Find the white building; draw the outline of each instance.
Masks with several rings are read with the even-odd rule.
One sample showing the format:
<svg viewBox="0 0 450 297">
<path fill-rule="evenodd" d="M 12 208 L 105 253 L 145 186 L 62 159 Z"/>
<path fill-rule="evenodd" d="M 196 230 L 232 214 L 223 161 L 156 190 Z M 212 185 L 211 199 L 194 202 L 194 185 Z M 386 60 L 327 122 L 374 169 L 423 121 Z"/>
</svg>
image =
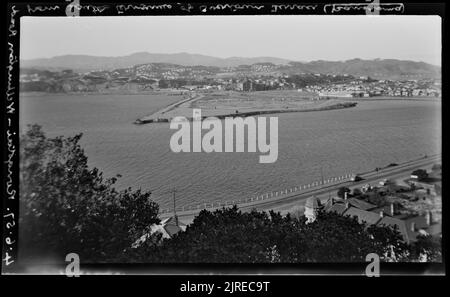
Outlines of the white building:
<svg viewBox="0 0 450 297">
<path fill-rule="evenodd" d="M 320 199 L 314 196 L 307 198 L 305 205 L 305 209 L 304 214 L 307 219 L 307 223 L 311 223 L 315 221 L 317 217 L 319 211 L 322 207 L 322 205 Z"/>
</svg>

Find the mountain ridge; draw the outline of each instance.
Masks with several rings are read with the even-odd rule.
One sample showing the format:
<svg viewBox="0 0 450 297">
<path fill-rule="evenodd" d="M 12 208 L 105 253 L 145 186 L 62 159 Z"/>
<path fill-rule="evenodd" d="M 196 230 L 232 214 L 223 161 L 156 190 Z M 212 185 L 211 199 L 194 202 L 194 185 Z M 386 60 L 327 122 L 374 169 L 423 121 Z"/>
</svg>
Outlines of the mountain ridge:
<svg viewBox="0 0 450 297">
<path fill-rule="evenodd" d="M 380 59 L 366 60 L 358 58 L 351 59 L 344 61 L 334 61 L 318 60 L 306 62 L 296 61 L 273 57 L 234 57 L 222 58 L 198 54 L 192 54 L 184 52 L 178 53 L 168 54 L 141 52 L 137 52 L 129 55 L 113 57 L 82 55 L 66 55 L 49 58 L 45 58 L 28 60 L 20 60 L 21 68 L 52 69 L 62 70 L 65 69 L 71 69 L 75 71 L 84 72 L 96 70 L 111 70 L 132 67 L 136 65 L 155 63 L 166 63 L 184 66 L 211 66 L 223 68 L 232 67 L 236 67 L 240 65 L 251 65 L 261 63 L 271 63 L 279 66 L 280 71 L 292 74 L 304 72 L 307 73 L 322 73 L 339 74 L 346 73 L 351 75 L 364 76 L 369 76 L 381 78 L 392 78 L 419 77 L 440 78 L 441 72 L 441 67 L 423 62 L 393 59 Z"/>
<path fill-rule="evenodd" d="M 270 57 L 255 57 L 251 58 L 243 57 L 236 57 L 222 58 L 198 54 L 192 54 L 184 52 L 178 53 L 168 54 L 141 52 L 137 52 L 129 55 L 109 57 L 104 56 L 82 55 L 65 55 L 48 58 L 42 58 L 26 60 L 21 60 L 21 67 L 32 68 L 51 68 L 55 69 L 67 68 L 77 70 L 110 70 L 118 68 L 122 68 L 131 67 L 138 64 L 157 63 L 168 63 L 186 66 L 192 66 L 201 65 L 205 66 L 228 67 L 238 66 L 242 64 L 252 64 L 260 62 L 270 62 L 276 64 L 286 64 L 292 60 Z M 73 61 L 77 59 L 80 61 Z"/>
</svg>

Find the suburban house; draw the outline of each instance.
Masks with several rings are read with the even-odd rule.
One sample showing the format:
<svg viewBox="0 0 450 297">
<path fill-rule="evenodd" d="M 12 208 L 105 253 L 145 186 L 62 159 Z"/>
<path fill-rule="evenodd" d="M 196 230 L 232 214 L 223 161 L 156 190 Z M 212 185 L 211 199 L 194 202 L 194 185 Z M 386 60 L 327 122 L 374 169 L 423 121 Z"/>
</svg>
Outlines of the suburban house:
<svg viewBox="0 0 450 297">
<path fill-rule="evenodd" d="M 394 203 L 383 207 L 379 207 L 365 201 L 354 198 L 345 199 L 333 198 L 322 204 L 318 198 L 314 197 L 310 197 L 306 201 L 304 213 L 307 219 L 307 223 L 314 222 L 317 217 L 318 211 L 322 210 L 328 212 L 334 212 L 344 216 L 356 217 L 360 223 L 366 222 L 369 225 L 388 226 L 397 228 L 406 243 L 410 243 L 416 241 L 419 234 L 428 235 L 437 235 L 441 234 L 441 228 L 440 224 L 432 224 L 431 213 L 427 212 L 426 216 L 401 214 L 396 211 Z"/>
<path fill-rule="evenodd" d="M 132 247 L 137 247 L 147 240 L 151 235 L 158 233 L 162 234 L 162 238 L 165 239 L 172 238 L 176 234 L 181 231 L 186 231 L 186 225 L 178 220 L 179 219 L 175 216 L 162 220 L 159 224 L 153 224 L 150 228 L 150 232 L 143 235 L 137 241 L 133 243 Z"/>
</svg>

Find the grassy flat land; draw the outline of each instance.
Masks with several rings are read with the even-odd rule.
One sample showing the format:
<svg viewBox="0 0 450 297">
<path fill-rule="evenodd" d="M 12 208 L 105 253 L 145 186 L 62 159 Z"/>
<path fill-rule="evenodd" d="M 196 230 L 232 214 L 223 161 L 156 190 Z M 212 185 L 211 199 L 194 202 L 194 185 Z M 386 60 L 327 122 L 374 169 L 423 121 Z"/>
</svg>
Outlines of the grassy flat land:
<svg viewBox="0 0 450 297">
<path fill-rule="evenodd" d="M 200 108 L 203 110 L 224 110 L 228 112 L 234 112 L 235 110 L 244 111 L 279 109 L 297 108 L 306 108 L 310 106 L 315 106 L 319 103 L 323 103 L 325 99 L 320 102 L 314 99 L 318 97 L 311 93 L 292 91 L 263 91 L 259 92 L 227 92 L 215 93 L 205 96 L 201 99 L 191 103 L 190 108 Z"/>
<path fill-rule="evenodd" d="M 221 91 L 210 93 L 203 93 L 199 94 L 192 99 L 184 102 L 169 110 L 153 115 L 153 117 L 162 117 L 168 119 L 178 116 L 183 116 L 188 118 L 192 118 L 192 109 L 201 109 L 203 117 L 244 114 L 260 111 L 264 113 L 295 112 L 314 110 L 329 109 L 330 107 L 345 108 L 339 104 L 349 101 L 337 99 L 319 99 L 316 94 L 310 93 L 287 90 L 285 91 L 269 91 L 247 92 L 241 92 Z"/>
</svg>

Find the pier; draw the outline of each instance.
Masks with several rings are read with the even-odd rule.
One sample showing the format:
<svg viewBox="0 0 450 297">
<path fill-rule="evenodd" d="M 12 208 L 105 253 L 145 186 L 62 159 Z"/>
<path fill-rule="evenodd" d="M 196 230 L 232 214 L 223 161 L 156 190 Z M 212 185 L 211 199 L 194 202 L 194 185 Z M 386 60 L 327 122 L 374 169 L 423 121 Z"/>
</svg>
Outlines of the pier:
<svg viewBox="0 0 450 297">
<path fill-rule="evenodd" d="M 215 117 L 219 119 L 223 119 L 228 118 L 257 116 L 261 115 L 274 114 L 284 113 L 305 112 L 321 111 L 341 109 L 354 107 L 358 104 L 355 102 L 344 102 L 328 106 L 306 109 L 275 109 L 257 110 L 251 111 L 230 113 L 224 114 L 214 114 L 202 116 L 202 120 L 209 117 Z M 165 113 L 172 110 L 177 107 L 185 103 L 194 101 L 203 98 L 199 95 L 195 95 L 197 96 L 180 101 L 169 106 L 151 115 L 136 120 L 135 124 L 161 123 L 170 121 L 172 117 L 165 116 Z M 192 121 L 194 119 L 191 117 L 185 117 L 188 121 Z"/>
</svg>

